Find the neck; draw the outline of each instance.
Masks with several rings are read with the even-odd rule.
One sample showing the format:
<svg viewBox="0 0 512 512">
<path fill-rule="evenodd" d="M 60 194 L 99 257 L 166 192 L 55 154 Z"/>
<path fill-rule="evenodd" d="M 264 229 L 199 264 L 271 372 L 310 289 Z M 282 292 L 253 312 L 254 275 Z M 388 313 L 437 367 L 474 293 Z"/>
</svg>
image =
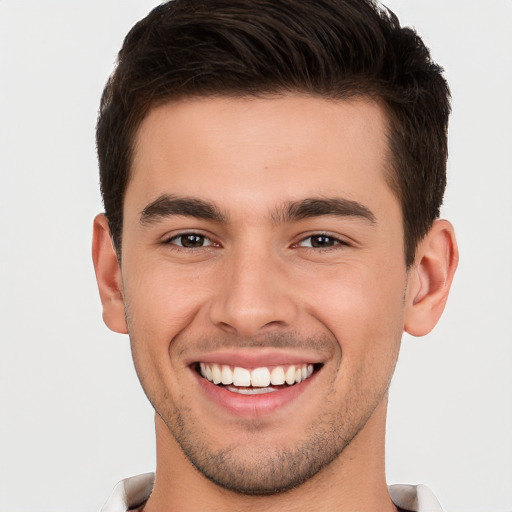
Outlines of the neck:
<svg viewBox="0 0 512 512">
<path fill-rule="evenodd" d="M 396 508 L 390 500 L 385 479 L 384 458 L 384 443 L 387 397 L 385 397 L 375 410 L 370 419 L 340 456 L 302 485 L 289 491 L 273 495 L 261 496 L 243 495 L 226 490 L 208 480 L 192 466 L 161 419 L 156 415 L 157 463 L 155 483 L 152 494 L 145 507 L 143 512 L 194 512 L 200 510 L 204 512 L 214 512 L 228 510 L 243 512 L 257 510 L 264 512 L 302 511 L 312 509 L 316 512 L 352 512 L 356 510 L 365 511 L 396 512 Z"/>
</svg>

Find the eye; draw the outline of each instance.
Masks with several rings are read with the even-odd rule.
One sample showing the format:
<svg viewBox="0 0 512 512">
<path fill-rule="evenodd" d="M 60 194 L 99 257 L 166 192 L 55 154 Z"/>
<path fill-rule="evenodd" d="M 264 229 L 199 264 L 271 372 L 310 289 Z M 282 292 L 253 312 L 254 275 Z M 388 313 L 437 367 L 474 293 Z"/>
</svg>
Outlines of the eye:
<svg viewBox="0 0 512 512">
<path fill-rule="evenodd" d="M 307 237 L 301 240 L 298 244 L 298 246 L 302 247 L 326 249 L 338 245 L 348 245 L 347 243 L 332 236 L 324 234 L 315 234 Z"/>
<path fill-rule="evenodd" d="M 192 249 L 201 248 L 213 245 L 213 242 L 207 237 L 203 235 L 195 233 L 183 233 L 168 239 L 165 243 L 171 244 L 188 249 Z"/>
</svg>

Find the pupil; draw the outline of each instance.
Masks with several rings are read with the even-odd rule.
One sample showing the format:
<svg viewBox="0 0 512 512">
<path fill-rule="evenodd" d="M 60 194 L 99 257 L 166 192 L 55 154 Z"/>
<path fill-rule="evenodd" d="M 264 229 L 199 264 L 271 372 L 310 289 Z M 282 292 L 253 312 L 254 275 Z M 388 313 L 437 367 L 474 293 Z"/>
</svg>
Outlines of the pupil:
<svg viewBox="0 0 512 512">
<path fill-rule="evenodd" d="M 321 235 L 313 237 L 312 238 L 311 243 L 313 247 L 319 248 L 320 247 L 331 247 L 333 244 L 333 240 L 328 236 Z"/>
<path fill-rule="evenodd" d="M 202 246 L 204 242 L 204 237 L 200 235 L 191 234 L 189 235 L 185 235 L 181 237 L 181 242 L 183 247 L 191 248 L 196 247 L 202 247 Z"/>
</svg>

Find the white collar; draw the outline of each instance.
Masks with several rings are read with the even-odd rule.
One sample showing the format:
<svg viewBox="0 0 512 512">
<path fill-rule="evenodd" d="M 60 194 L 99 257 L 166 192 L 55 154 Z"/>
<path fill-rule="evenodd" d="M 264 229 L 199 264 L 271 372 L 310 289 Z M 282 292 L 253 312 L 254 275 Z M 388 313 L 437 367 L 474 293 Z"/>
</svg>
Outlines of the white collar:
<svg viewBox="0 0 512 512">
<path fill-rule="evenodd" d="M 441 506 L 429 488 L 422 484 L 416 485 L 395 484 L 388 487 L 390 496 L 394 504 L 401 509 L 413 512 L 443 512 Z"/>
<path fill-rule="evenodd" d="M 126 512 L 130 509 L 134 509 L 144 504 L 150 496 L 154 482 L 154 473 L 147 473 L 125 479 L 119 482 L 115 487 L 111 496 L 99 512 Z M 389 486 L 390 497 L 395 505 L 400 508 L 412 512 L 442 512 L 441 506 L 430 490 L 425 485 L 408 485 L 397 484 Z"/>
</svg>

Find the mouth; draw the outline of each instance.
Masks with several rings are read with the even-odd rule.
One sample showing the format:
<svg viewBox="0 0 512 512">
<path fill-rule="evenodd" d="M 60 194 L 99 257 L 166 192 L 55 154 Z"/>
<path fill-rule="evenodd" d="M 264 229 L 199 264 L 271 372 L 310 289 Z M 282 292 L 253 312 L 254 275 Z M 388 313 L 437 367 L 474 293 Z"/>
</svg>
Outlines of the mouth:
<svg viewBox="0 0 512 512">
<path fill-rule="evenodd" d="M 251 368 L 200 362 L 195 365 L 197 373 L 203 378 L 217 386 L 231 392 L 246 395 L 258 395 L 270 393 L 294 386 L 308 379 L 321 368 L 322 364 L 295 364 L 265 367 Z"/>
</svg>

